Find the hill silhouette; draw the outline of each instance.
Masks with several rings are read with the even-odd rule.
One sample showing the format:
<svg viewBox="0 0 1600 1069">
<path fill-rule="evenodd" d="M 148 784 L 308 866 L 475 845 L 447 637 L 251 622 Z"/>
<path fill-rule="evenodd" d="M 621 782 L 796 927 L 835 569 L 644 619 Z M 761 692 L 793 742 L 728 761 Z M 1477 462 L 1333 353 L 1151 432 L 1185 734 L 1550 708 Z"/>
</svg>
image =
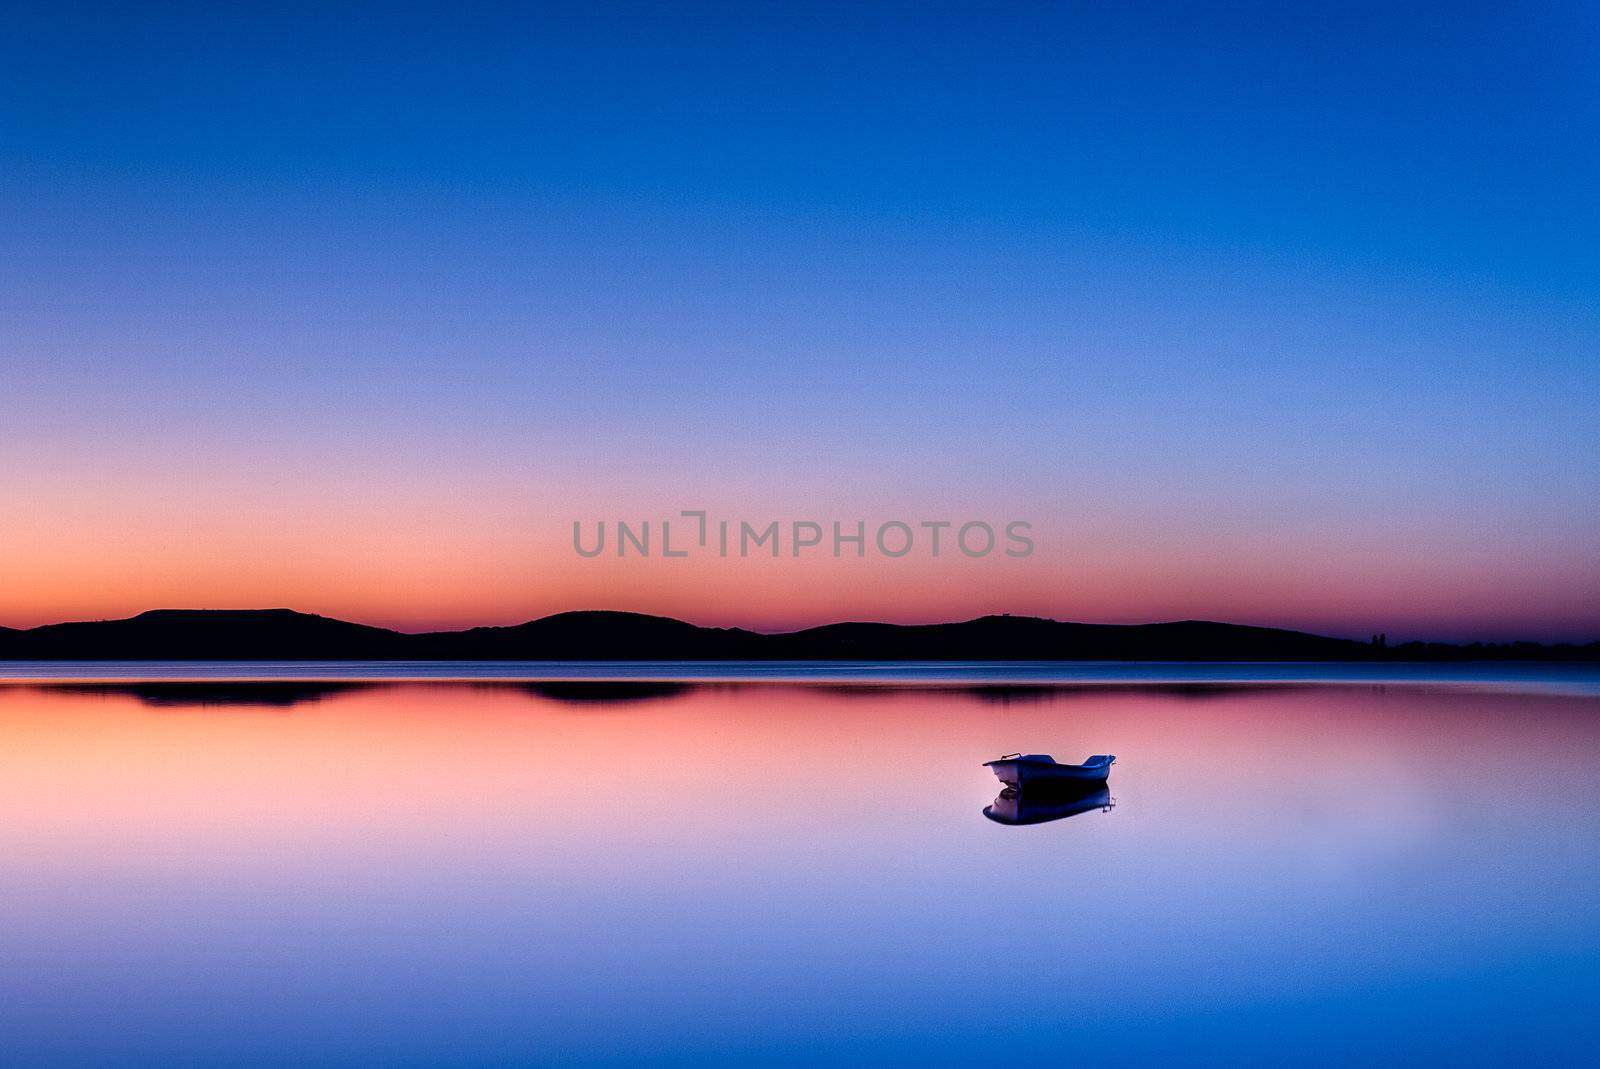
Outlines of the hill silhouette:
<svg viewBox="0 0 1600 1069">
<path fill-rule="evenodd" d="M 405 634 L 284 609 L 244 610 L 165 610 L 147 611 L 129 619 L 56 624 L 0 635 L 0 659 L 151 659 L 385 659 L 404 656 Z"/>
<path fill-rule="evenodd" d="M 46 625 L 30 629 L 0 629 L 0 660 L 879 660 L 1384 661 L 1539 660 L 1600 661 L 1600 642 L 1583 645 L 1410 643 L 1388 646 L 1280 629 L 1201 621 L 1124 625 L 1072 623 L 1025 616 L 988 616 L 963 622 L 926 625 L 842 623 L 771 635 L 735 628 L 704 628 L 675 619 L 628 612 L 567 612 L 512 626 L 412 634 L 283 609 L 247 610 L 162 610 L 148 611 L 127 619 Z"/>
<path fill-rule="evenodd" d="M 704 628 L 675 619 L 628 612 L 574 611 L 504 627 L 480 627 L 458 632 L 441 632 L 412 636 L 421 655 L 432 659 L 553 660 L 701 660 L 760 659 L 761 634 L 737 629 Z"/>
</svg>

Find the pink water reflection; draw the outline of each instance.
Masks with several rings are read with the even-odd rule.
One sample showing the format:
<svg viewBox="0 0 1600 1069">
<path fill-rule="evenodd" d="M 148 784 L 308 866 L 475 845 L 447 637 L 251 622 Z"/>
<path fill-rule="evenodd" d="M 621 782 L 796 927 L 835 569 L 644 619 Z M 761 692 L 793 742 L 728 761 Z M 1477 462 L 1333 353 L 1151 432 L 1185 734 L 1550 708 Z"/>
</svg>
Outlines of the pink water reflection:
<svg viewBox="0 0 1600 1069">
<path fill-rule="evenodd" d="M 1593 964 L 1600 941 L 1600 855 L 1592 829 L 1600 808 L 1600 698 L 1462 688 L 1339 686 L 1017 689 L 709 685 L 604 702 L 514 685 L 403 684 L 336 690 L 291 704 L 188 703 L 125 691 L 0 686 L 0 898 L 6 905 L 0 1040 L 40 1059 L 205 1061 L 225 1051 L 249 1061 L 465 1056 L 470 1060 L 734 1059 L 782 1053 L 889 1059 L 978 1049 L 997 1021 L 1040 1050 L 1064 1035 L 1109 1036 L 1154 1060 L 1200 1018 L 1244 1035 L 1266 1027 L 1331 1056 L 1338 1042 L 1281 1009 L 1311 1005 L 1331 1032 L 1394 1025 L 1394 990 L 1454 983 L 1493 1003 L 1529 996 L 1528 978 L 1555 969 L 1567 998 L 1593 994 L 1567 973 Z M 980 762 L 1013 749 L 1120 755 L 1111 783 L 1117 808 L 1032 827 L 999 827 L 980 816 L 999 788 Z M 1478 1035 L 1479 1024 L 1448 1009 L 1472 998 L 1440 1001 L 1445 1038 Z M 1021 945 L 1047 950 L 1022 966 L 996 951 Z"/>
</svg>

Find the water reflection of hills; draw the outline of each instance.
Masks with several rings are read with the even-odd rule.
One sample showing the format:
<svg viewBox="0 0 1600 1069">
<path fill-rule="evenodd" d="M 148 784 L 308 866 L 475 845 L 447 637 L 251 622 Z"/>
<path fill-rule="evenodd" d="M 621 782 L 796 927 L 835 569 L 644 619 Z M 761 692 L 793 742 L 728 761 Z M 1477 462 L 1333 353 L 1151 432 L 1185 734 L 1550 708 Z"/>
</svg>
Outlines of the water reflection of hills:
<svg viewBox="0 0 1600 1069">
<path fill-rule="evenodd" d="M 1108 813 L 1116 804 L 1106 783 L 1084 786 L 1031 786 L 1023 790 L 1006 787 L 991 805 L 983 808 L 983 814 L 994 822 L 1010 825 L 1024 825 L 1050 822 L 1098 810 Z"/>
<path fill-rule="evenodd" d="M 979 683 L 943 688 L 960 692 L 984 702 L 1006 705 L 1047 702 L 1059 697 L 1105 696 L 1116 694 L 1136 693 L 1198 701 L 1211 700 L 1247 694 L 1256 695 L 1274 692 L 1301 689 L 1307 685 L 1293 682 L 1278 683 L 1191 682 L 1173 683 L 1121 682 L 1057 683 Z"/>
<path fill-rule="evenodd" d="M 239 682 L 193 681 L 161 681 L 129 683 L 57 684 L 43 689 L 57 693 L 128 696 L 148 706 L 167 708 L 194 707 L 247 707 L 283 709 L 306 703 L 317 703 L 332 697 L 372 689 L 379 684 L 359 683 L 285 681 Z"/>
<path fill-rule="evenodd" d="M 1136 692 L 1201 701 L 1246 694 L 1302 689 L 1299 683 L 1236 684 L 1232 683 L 1185 683 L 1181 684 L 1005 682 L 966 683 L 875 681 L 868 684 L 775 680 L 566 679 L 550 680 L 415 678 L 371 678 L 308 680 L 210 680 L 199 678 L 152 681 L 90 681 L 11 684 L 59 693 L 121 695 L 157 708 L 218 707 L 285 709 L 379 688 L 468 686 L 475 689 L 511 692 L 546 701 L 594 708 L 642 704 L 684 696 L 705 689 L 736 691 L 746 688 L 779 687 L 865 702 L 891 694 L 958 694 L 986 704 L 1021 705 Z"/>
<path fill-rule="evenodd" d="M 642 702 L 677 697 L 696 689 L 696 684 L 688 683 L 645 681 L 542 681 L 514 685 L 516 690 L 541 698 L 567 703 L 600 705 Z"/>
<path fill-rule="evenodd" d="M 48 694 L 128 697 L 153 708 L 249 708 L 283 710 L 367 691 L 413 686 L 448 687 L 461 685 L 461 681 L 240 681 L 174 680 L 167 681 L 50 683 L 29 688 Z M 596 680 L 590 681 L 470 682 L 472 689 L 512 692 L 543 700 L 589 706 L 625 705 L 680 696 L 699 688 L 695 683 Z"/>
</svg>

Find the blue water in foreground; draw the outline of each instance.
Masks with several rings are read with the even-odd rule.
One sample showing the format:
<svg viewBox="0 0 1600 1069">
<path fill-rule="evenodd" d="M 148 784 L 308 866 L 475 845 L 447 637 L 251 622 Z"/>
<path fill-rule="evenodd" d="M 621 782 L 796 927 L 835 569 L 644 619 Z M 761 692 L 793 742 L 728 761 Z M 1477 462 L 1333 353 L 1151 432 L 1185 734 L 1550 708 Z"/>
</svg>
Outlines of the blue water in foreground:
<svg viewBox="0 0 1600 1069">
<path fill-rule="evenodd" d="M 976 1065 L 1090 1060 L 1120 1066 L 1589 1064 L 1600 1045 L 1600 703 L 1592 669 L 1540 666 L 1188 665 L 6 665 L 0 688 L 0 1063 L 23 1066 L 538 1065 Z M 1015 750 L 1118 757 L 1105 795 L 1007 798 L 982 761 Z"/>
</svg>

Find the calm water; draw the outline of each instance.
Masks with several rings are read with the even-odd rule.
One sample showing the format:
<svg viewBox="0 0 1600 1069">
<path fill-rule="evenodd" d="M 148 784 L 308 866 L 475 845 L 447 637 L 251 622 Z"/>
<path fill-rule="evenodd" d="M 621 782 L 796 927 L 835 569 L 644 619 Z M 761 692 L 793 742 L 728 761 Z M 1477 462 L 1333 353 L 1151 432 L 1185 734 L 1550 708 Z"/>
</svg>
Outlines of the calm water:
<svg viewBox="0 0 1600 1069">
<path fill-rule="evenodd" d="M 1159 682 L 973 683 L 945 671 L 933 685 L 752 682 L 492 682 L 294 681 L 286 671 L 266 686 L 210 681 L 0 685 L 0 1048 L 7 1064 L 626 1063 L 987 1063 L 1086 1056 L 1126 1065 L 1290 1063 L 1567 1064 L 1592 1058 L 1600 1030 L 1600 697 L 1580 681 L 1502 674 L 1474 682 Z M 1118 754 L 1107 807 L 1032 826 L 1004 826 L 982 815 L 999 788 L 981 761 L 1011 750 Z"/>
<path fill-rule="evenodd" d="M 294 680 L 317 681 L 432 680 L 533 681 L 626 680 L 708 682 L 763 681 L 812 682 L 1176 683 L 1273 682 L 1469 683 L 1600 693 L 1600 664 L 1478 663 L 1446 664 L 1391 663 L 1257 662 L 856 662 L 840 661 L 712 662 L 280 661 L 227 662 L 223 661 L 0 661 L 0 682 L 94 680 Z"/>
</svg>

